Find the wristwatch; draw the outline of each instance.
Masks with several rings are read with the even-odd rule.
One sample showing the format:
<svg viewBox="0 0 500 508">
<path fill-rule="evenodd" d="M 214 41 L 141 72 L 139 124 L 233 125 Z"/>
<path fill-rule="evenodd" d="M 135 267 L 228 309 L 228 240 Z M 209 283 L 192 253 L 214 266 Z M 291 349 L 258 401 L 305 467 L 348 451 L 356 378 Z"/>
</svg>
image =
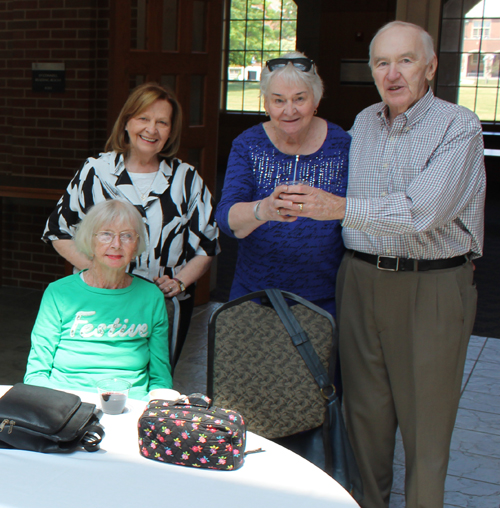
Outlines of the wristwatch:
<svg viewBox="0 0 500 508">
<path fill-rule="evenodd" d="M 182 281 L 177 278 L 174 277 L 173 280 L 175 280 L 179 285 L 181 293 L 182 291 L 183 293 L 186 289 L 186 287 L 185 285 Z"/>
</svg>

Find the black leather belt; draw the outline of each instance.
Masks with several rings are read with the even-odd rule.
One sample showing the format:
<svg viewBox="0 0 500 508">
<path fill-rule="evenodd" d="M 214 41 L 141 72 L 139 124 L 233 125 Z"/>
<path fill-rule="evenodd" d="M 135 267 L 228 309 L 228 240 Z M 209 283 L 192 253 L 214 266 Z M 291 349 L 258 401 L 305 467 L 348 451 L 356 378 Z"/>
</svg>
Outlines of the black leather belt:
<svg viewBox="0 0 500 508">
<path fill-rule="evenodd" d="M 467 257 L 464 255 L 446 259 L 428 260 L 421 260 L 402 258 L 391 256 L 381 256 L 364 253 L 356 251 L 353 251 L 353 256 L 374 265 L 380 270 L 395 271 L 425 271 L 457 267 L 467 262 Z"/>
</svg>

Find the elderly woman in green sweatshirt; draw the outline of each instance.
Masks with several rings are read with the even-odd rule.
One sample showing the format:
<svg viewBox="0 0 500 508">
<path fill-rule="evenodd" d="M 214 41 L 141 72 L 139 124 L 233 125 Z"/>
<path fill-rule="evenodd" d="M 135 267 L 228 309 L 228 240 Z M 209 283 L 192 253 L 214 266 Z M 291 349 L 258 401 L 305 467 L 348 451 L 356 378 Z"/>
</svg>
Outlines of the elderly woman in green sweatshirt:
<svg viewBox="0 0 500 508">
<path fill-rule="evenodd" d="M 150 390 L 157 388 L 173 388 L 168 348 L 168 321 L 163 294 L 154 284 L 125 272 L 128 264 L 145 250 L 145 229 L 141 216 L 131 204 L 116 199 L 96 204 L 80 223 L 75 239 L 77 249 L 91 260 L 91 267 L 50 284 L 44 294 L 32 334 L 32 345 L 28 360 L 25 383 L 60 389 L 94 391 L 96 383 L 102 379 L 114 377 L 125 379 L 132 384 L 129 397 L 139 399 L 145 398 Z"/>
</svg>

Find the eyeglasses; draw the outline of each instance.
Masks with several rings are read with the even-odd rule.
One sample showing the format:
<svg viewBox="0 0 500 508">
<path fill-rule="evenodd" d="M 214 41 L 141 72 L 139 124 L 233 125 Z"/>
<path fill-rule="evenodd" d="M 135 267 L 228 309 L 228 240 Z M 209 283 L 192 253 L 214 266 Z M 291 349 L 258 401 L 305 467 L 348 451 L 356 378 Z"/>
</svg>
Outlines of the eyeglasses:
<svg viewBox="0 0 500 508">
<path fill-rule="evenodd" d="M 119 235 L 120 242 L 123 244 L 129 244 L 135 242 L 139 236 L 138 234 L 127 231 L 119 232 L 121 233 L 116 233 L 108 231 L 102 231 L 94 234 L 99 242 L 104 244 L 108 244 L 112 243 L 115 237 Z"/>
<path fill-rule="evenodd" d="M 307 58 L 276 58 L 266 62 L 266 65 L 272 73 L 276 69 L 285 67 L 288 63 L 292 63 L 294 67 L 304 72 L 309 72 L 314 64 L 314 61 Z"/>
</svg>

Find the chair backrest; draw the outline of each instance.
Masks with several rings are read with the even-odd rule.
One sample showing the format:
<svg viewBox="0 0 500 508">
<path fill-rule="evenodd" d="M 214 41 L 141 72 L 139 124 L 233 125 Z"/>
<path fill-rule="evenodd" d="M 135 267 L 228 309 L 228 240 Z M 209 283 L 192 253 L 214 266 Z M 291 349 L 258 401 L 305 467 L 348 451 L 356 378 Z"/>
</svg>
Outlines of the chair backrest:
<svg viewBox="0 0 500 508">
<path fill-rule="evenodd" d="M 180 305 L 177 297 L 165 299 L 169 322 L 169 330 L 168 334 L 169 348 L 169 357 L 172 374 L 173 374 L 174 369 L 180 355 L 180 351 L 178 351 L 178 343 L 177 339 L 178 335 L 180 316 Z"/>
<path fill-rule="evenodd" d="M 238 410 L 246 419 L 249 430 L 268 438 L 283 437 L 316 427 L 323 423 L 325 402 L 313 377 L 292 341 L 274 308 L 270 304 L 265 291 L 255 292 L 222 305 L 211 316 L 208 327 L 208 351 L 207 392 L 217 406 Z M 324 367 L 329 371 L 333 356 L 336 352 L 336 329 L 334 319 L 329 313 L 292 293 L 282 292 L 285 298 L 296 303 L 291 310 L 309 338 Z M 260 299 L 264 304 L 255 303 L 254 299 Z"/>
<path fill-rule="evenodd" d="M 173 376 L 174 369 L 180 355 L 180 351 L 178 351 L 178 340 L 177 342 L 180 319 L 180 305 L 177 297 L 170 298 L 165 298 L 165 303 L 169 321 L 168 336 L 167 338 L 169 347 L 169 360 L 171 367 L 171 372 Z M 154 282 L 140 275 L 134 274 L 134 276 L 153 284 Z"/>
</svg>

